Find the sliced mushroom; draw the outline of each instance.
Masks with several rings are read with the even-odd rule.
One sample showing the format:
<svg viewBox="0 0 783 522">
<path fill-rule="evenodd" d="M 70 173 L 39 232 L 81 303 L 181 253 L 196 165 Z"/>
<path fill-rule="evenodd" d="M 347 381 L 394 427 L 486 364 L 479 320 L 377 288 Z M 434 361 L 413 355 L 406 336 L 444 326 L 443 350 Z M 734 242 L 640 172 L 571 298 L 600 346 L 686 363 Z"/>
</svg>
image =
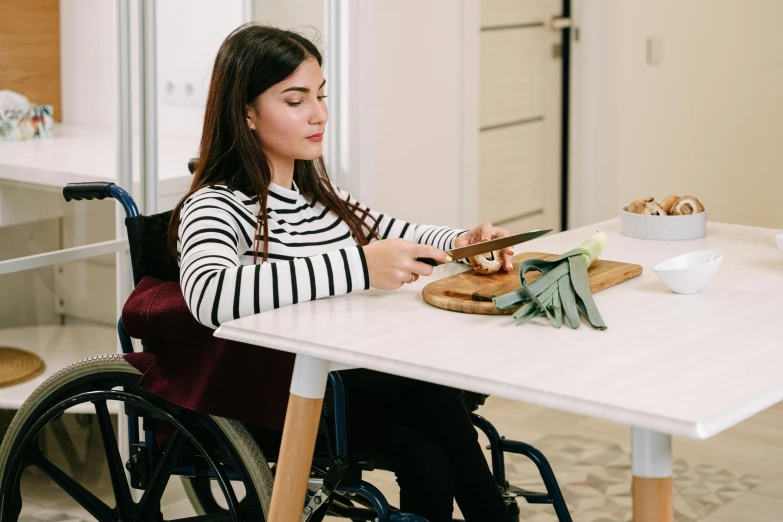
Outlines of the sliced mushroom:
<svg viewBox="0 0 783 522">
<path fill-rule="evenodd" d="M 690 215 L 705 211 L 704 208 L 700 201 L 696 198 L 691 196 L 686 196 L 679 199 L 679 200 L 672 210 L 672 215 Z"/>
<path fill-rule="evenodd" d="M 496 250 L 488 253 L 470 257 L 469 260 L 475 272 L 481 275 L 490 275 L 499 271 L 503 262 L 501 250 Z"/>
</svg>

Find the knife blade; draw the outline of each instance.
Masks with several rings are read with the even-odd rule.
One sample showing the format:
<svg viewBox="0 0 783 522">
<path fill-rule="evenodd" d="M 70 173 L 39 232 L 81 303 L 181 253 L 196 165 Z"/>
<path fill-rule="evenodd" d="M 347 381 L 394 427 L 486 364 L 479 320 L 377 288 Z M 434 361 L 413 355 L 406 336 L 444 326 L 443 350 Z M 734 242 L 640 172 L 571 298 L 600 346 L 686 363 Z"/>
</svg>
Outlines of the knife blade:
<svg viewBox="0 0 783 522">
<path fill-rule="evenodd" d="M 552 229 L 541 229 L 527 232 L 477 243 L 463 247 L 453 249 L 445 251 L 452 257 L 453 261 L 483 254 L 525 242 L 542 236 L 552 231 Z M 417 258 L 418 261 L 434 266 L 442 264 L 431 258 Z"/>
</svg>

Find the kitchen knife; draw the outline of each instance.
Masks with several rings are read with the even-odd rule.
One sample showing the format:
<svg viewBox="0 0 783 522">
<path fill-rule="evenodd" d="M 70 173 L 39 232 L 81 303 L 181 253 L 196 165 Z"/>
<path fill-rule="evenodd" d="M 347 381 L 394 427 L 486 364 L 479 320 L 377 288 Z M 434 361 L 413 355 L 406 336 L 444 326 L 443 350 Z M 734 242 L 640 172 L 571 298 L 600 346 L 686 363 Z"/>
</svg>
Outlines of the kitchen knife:
<svg viewBox="0 0 783 522">
<path fill-rule="evenodd" d="M 476 243 L 467 246 L 445 251 L 452 257 L 453 261 L 491 252 L 528 241 L 544 235 L 552 231 L 552 229 L 545 229 L 543 230 L 536 230 L 514 235 Z M 418 261 L 434 266 L 442 264 L 431 258 L 417 258 Z"/>
</svg>

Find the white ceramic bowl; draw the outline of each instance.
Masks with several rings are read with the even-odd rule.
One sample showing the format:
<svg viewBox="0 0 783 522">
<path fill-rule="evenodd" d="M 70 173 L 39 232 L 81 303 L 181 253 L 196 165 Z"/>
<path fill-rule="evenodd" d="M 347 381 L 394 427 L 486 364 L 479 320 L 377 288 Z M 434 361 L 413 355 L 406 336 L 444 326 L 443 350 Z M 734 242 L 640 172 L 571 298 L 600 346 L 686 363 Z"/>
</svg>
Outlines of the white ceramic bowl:
<svg viewBox="0 0 783 522">
<path fill-rule="evenodd" d="M 779 249 L 783 251 L 783 234 L 778 234 L 776 237 L 776 242 Z"/>
<path fill-rule="evenodd" d="M 680 294 L 693 294 L 699 291 L 714 275 L 717 271 L 723 258 L 723 252 L 710 250 L 689 253 L 668 259 L 654 266 L 653 269 L 657 276 L 674 292 Z"/>
<path fill-rule="evenodd" d="M 631 213 L 627 211 L 627 206 L 623 206 L 620 210 L 620 216 L 621 234 L 635 238 L 657 240 L 684 240 L 700 238 L 706 236 L 707 220 L 707 211 L 689 215 L 665 216 L 653 216 Z"/>
</svg>

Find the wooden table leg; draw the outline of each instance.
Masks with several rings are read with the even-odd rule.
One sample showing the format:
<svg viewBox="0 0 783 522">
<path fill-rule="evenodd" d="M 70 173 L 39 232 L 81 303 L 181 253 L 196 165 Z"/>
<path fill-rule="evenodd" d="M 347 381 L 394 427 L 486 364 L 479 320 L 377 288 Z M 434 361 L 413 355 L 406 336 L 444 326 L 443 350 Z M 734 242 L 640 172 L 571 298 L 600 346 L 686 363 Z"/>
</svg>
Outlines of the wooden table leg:
<svg viewBox="0 0 783 522">
<path fill-rule="evenodd" d="M 673 497 L 672 476 L 671 435 L 638 428 L 632 428 L 632 474 L 633 522 L 673 522 Z"/>
<path fill-rule="evenodd" d="M 277 463 L 268 522 L 300 522 L 305 504 L 307 485 L 310 473 L 318 428 L 330 365 L 327 361 L 297 354 L 293 375 L 280 452 Z"/>
</svg>

